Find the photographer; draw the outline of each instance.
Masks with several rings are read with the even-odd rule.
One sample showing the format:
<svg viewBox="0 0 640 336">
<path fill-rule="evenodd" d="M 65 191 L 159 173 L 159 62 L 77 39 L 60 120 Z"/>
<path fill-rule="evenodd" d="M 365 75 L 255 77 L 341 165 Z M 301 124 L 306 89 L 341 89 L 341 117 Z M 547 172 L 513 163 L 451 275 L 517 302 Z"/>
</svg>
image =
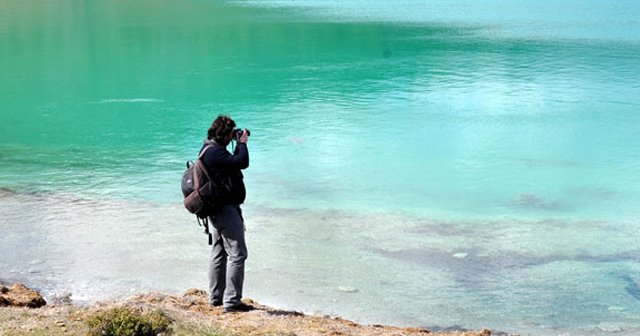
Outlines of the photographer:
<svg viewBox="0 0 640 336">
<path fill-rule="evenodd" d="M 220 176 L 225 183 L 230 183 L 230 192 L 225 197 L 221 205 L 210 218 L 213 228 L 213 246 L 210 259 L 209 272 L 209 300 L 211 305 L 216 306 L 224 305 L 224 312 L 239 312 L 250 311 L 252 307 L 241 302 L 244 277 L 244 265 L 248 254 L 245 242 L 244 223 L 240 206 L 245 201 L 246 193 L 241 170 L 249 167 L 249 156 L 247 146 L 249 133 L 246 129 L 241 131 L 235 129 L 236 124 L 229 116 L 220 115 L 214 121 L 208 131 L 208 138 L 205 142 L 202 149 L 209 145 L 212 145 L 203 156 L 203 162 L 211 176 Z M 233 155 L 226 148 L 233 139 L 238 141 Z"/>
</svg>

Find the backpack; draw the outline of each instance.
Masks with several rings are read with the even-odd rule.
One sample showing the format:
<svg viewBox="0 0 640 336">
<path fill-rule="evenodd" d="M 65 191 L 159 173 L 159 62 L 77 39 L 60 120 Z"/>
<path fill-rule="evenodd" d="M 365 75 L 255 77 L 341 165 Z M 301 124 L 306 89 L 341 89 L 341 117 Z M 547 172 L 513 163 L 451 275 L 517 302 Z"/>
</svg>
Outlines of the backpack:
<svg viewBox="0 0 640 336">
<path fill-rule="evenodd" d="M 181 187 L 184 198 L 183 203 L 186 209 L 191 213 L 196 215 L 198 224 L 204 227 L 204 233 L 209 235 L 209 245 L 212 245 L 212 237 L 209 232 L 208 223 L 208 217 L 214 214 L 221 203 L 222 198 L 231 190 L 228 179 L 223 180 L 217 173 L 210 177 L 209 172 L 205 166 L 202 159 L 207 150 L 214 146 L 209 144 L 202 151 L 195 162 L 188 160 L 186 164 L 187 168 L 183 174 Z"/>
</svg>

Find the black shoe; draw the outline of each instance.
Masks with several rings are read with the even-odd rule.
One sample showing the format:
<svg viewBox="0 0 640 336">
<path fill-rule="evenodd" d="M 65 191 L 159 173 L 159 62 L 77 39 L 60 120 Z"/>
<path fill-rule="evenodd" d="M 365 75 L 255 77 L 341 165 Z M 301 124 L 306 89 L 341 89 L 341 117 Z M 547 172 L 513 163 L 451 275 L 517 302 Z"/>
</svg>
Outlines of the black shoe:
<svg viewBox="0 0 640 336">
<path fill-rule="evenodd" d="M 255 309 L 253 306 L 242 303 L 239 304 L 234 306 L 226 307 L 224 307 L 223 312 L 226 313 L 245 312 L 247 312 Z"/>
<path fill-rule="evenodd" d="M 210 305 L 215 307 L 222 306 L 222 302 L 218 301 L 214 301 L 213 303 L 210 303 Z"/>
</svg>

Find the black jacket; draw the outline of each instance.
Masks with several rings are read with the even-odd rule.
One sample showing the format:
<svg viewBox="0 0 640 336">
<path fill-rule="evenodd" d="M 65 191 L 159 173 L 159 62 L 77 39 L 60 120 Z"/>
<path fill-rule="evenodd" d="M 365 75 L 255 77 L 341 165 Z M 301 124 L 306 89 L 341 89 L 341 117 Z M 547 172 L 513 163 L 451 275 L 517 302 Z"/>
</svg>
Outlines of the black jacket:
<svg viewBox="0 0 640 336">
<path fill-rule="evenodd" d="M 243 143 L 237 143 L 235 150 L 233 155 L 224 147 L 215 143 L 214 141 L 208 140 L 202 145 L 201 152 L 208 144 L 213 146 L 207 150 L 202 159 L 204 164 L 212 178 L 217 175 L 223 178 L 229 178 L 231 182 L 231 191 L 229 196 L 225 203 L 238 205 L 244 203 L 246 196 L 246 191 L 241 170 L 246 169 L 249 165 L 249 155 L 247 145 Z"/>
</svg>

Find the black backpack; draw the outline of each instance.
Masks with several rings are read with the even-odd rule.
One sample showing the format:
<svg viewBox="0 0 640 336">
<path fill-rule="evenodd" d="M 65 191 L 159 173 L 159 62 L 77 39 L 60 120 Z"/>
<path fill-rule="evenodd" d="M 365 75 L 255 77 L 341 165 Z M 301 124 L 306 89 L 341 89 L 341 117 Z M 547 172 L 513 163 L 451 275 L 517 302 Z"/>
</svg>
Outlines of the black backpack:
<svg viewBox="0 0 640 336">
<path fill-rule="evenodd" d="M 209 244 L 211 245 L 212 239 L 208 226 L 208 217 L 214 214 L 220 205 L 223 197 L 229 193 L 231 188 L 229 179 L 224 179 L 218 174 L 210 175 L 202 160 L 204 153 L 214 145 L 208 145 L 202 151 L 195 162 L 189 161 L 186 164 L 187 168 L 184 173 L 182 179 L 181 187 L 184 198 L 183 203 L 186 209 L 191 213 L 196 215 L 198 224 L 204 227 L 204 232 L 209 235 Z"/>
</svg>

